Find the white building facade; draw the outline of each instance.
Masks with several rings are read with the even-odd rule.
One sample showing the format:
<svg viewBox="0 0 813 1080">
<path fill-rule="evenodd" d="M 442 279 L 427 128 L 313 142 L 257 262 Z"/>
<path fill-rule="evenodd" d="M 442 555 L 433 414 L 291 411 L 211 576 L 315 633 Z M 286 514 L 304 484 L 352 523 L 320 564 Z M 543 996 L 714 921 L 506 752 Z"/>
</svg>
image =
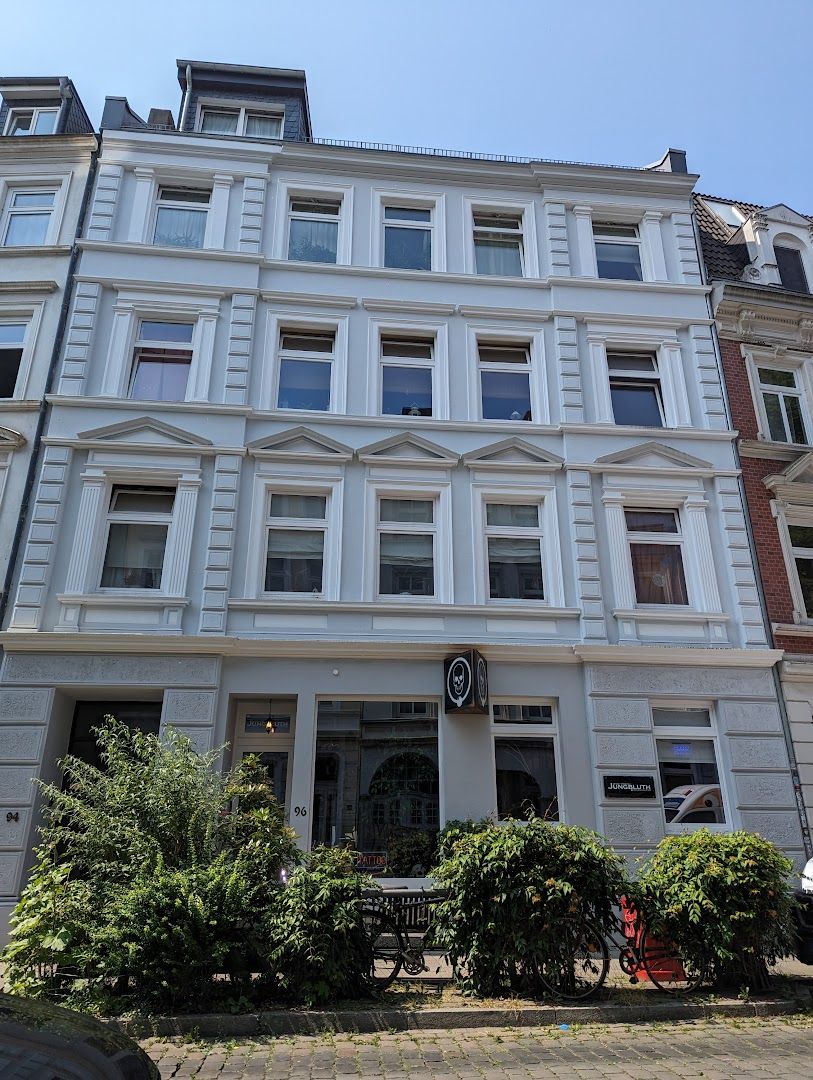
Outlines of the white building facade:
<svg viewBox="0 0 813 1080">
<path fill-rule="evenodd" d="M 91 726 L 106 711 L 150 731 L 175 726 L 205 749 L 227 744 L 225 762 L 260 753 L 303 845 L 352 841 L 366 865 L 398 879 L 422 877 L 433 833 L 449 819 L 538 814 L 599 829 L 631 859 L 668 833 L 697 827 L 757 829 L 799 859 L 802 841 L 772 669 L 779 655 L 767 647 L 691 214 L 693 182 L 680 151 L 645 169 L 501 160 L 312 143 L 303 73 L 181 62 L 181 128 L 139 121 L 123 100 L 110 98 L 37 489 L 4 633 L 0 709 L 19 756 L 5 762 L 1 818 L 19 812 L 18 826 L 1 859 L 0 889 L 8 911 L 19 889 L 32 840 L 34 776 L 52 777 L 62 752 L 93 753 Z M 472 648 L 489 664 L 490 708 L 470 714 L 444 707 L 444 659 Z"/>
</svg>

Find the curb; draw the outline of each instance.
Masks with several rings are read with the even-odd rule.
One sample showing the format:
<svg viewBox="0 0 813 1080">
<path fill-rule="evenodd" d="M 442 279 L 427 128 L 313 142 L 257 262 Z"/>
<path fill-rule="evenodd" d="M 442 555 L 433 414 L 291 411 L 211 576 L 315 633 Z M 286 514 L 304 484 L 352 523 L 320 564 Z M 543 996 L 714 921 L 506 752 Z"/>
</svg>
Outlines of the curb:
<svg viewBox="0 0 813 1080">
<path fill-rule="evenodd" d="M 752 1018 L 811 1012 L 811 999 L 807 996 L 749 1002 L 666 1002 L 649 1005 L 537 1006 L 489 1008 L 466 1007 L 411 1010 L 389 1008 L 357 1010 L 270 1011 L 250 1014 L 191 1014 L 172 1017 L 138 1018 L 116 1021 L 130 1035 L 137 1038 L 182 1036 L 189 1035 L 205 1037 L 314 1035 L 324 1033 L 368 1033 L 418 1030 L 502 1027 L 537 1027 L 564 1024 L 604 1024 L 634 1022 L 674 1021 L 730 1017 Z"/>
</svg>

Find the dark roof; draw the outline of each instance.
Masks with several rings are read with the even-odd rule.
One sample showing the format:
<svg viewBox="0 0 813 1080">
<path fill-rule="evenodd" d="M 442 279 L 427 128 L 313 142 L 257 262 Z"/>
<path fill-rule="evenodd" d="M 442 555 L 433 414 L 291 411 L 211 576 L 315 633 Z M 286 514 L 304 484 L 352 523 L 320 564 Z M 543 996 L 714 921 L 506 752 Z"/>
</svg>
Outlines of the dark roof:
<svg viewBox="0 0 813 1080">
<path fill-rule="evenodd" d="M 703 256 L 709 279 L 741 280 L 743 271 L 750 263 L 746 243 L 729 243 L 730 239 L 740 230 L 729 225 L 710 209 L 705 200 L 726 203 L 736 209 L 746 218 L 759 211 L 769 209 L 762 205 L 699 193 L 695 193 L 693 197 Z"/>
</svg>

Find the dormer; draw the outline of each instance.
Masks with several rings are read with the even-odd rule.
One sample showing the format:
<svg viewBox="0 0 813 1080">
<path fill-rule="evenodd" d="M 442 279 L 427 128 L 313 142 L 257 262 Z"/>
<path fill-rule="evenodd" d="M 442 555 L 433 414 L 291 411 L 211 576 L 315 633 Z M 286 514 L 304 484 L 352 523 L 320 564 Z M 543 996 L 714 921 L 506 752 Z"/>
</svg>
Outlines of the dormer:
<svg viewBox="0 0 813 1080">
<path fill-rule="evenodd" d="M 240 137 L 263 140 L 283 140 L 310 141 L 311 131 L 305 72 L 299 70 L 177 60 L 178 78 L 183 93 L 179 125 L 179 130 L 215 136 Z"/>
<path fill-rule="evenodd" d="M 70 79 L 64 76 L 42 77 L 0 78 L 0 93 L 2 100 L 0 107 L 0 135 L 12 137 L 93 134 L 93 127 Z"/>
</svg>

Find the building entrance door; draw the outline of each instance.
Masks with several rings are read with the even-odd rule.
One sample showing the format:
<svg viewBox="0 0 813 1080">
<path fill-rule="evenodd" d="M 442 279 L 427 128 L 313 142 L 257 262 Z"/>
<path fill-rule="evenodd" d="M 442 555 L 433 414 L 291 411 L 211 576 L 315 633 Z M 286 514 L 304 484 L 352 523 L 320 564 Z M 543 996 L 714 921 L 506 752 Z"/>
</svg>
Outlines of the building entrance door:
<svg viewBox="0 0 813 1080">
<path fill-rule="evenodd" d="M 270 698 L 239 702 L 236 714 L 234 748 L 234 760 L 236 764 L 250 755 L 256 755 L 265 768 L 276 798 L 285 808 L 287 820 L 289 815 L 291 762 L 293 749 L 296 706 L 296 698 Z"/>
</svg>

